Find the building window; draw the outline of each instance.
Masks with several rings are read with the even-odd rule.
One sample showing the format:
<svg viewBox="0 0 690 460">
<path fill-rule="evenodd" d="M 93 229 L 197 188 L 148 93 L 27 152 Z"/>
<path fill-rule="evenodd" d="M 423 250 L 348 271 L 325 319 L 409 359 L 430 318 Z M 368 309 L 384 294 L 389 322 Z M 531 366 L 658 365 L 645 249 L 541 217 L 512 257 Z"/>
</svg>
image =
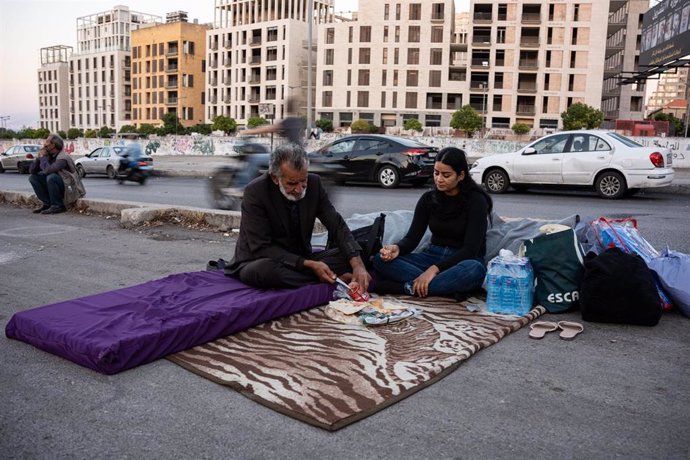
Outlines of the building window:
<svg viewBox="0 0 690 460">
<path fill-rule="evenodd" d="M 396 3 L 396 17 L 395 19 L 399 21 L 401 18 L 401 5 L 400 3 Z"/>
<path fill-rule="evenodd" d="M 324 70 L 323 73 L 323 80 L 322 84 L 325 86 L 332 86 L 333 84 L 333 71 L 331 70 Z"/>
<path fill-rule="evenodd" d="M 385 46 L 382 50 L 382 64 L 386 65 L 388 62 L 388 48 L 385 48 Z"/>
<path fill-rule="evenodd" d="M 579 16 L 580 6 L 579 4 L 575 4 L 574 7 L 574 11 L 573 20 L 577 22 L 578 20 L 579 22 Z"/>
<path fill-rule="evenodd" d="M 352 48 L 348 48 L 348 64 L 352 64 Z"/>
<path fill-rule="evenodd" d="M 577 45 L 578 43 L 578 28 L 573 28 L 572 31 L 572 39 L 571 44 L 573 45 Z"/>
<path fill-rule="evenodd" d="M 397 108 L 397 92 L 394 91 L 392 95 L 392 108 Z"/>
<path fill-rule="evenodd" d="M 421 20 L 421 4 L 419 3 L 411 3 L 409 7 L 409 20 Z"/>
<path fill-rule="evenodd" d="M 359 36 L 360 41 L 365 43 L 367 42 L 371 42 L 371 26 L 360 26 L 360 38 Z"/>
<path fill-rule="evenodd" d="M 394 63 L 396 66 L 399 62 L 399 48 L 395 48 L 394 51 Z"/>
<path fill-rule="evenodd" d="M 183 51 L 185 54 L 194 55 L 195 53 L 195 46 L 194 42 L 188 41 L 183 41 Z"/>
<path fill-rule="evenodd" d="M 395 41 L 396 43 L 400 42 L 400 26 L 395 26 Z"/>
<path fill-rule="evenodd" d="M 432 48 L 430 51 L 430 65 L 441 65 L 442 63 L 442 55 L 443 57 L 442 49 L 438 48 Z"/>
<path fill-rule="evenodd" d="M 388 26 L 384 26 L 383 33 L 383 42 L 386 43 L 388 42 L 388 38 L 389 30 Z"/>
<path fill-rule="evenodd" d="M 409 26 L 408 31 L 408 42 L 416 43 L 420 42 L 420 26 Z"/>
<path fill-rule="evenodd" d="M 384 20 L 389 20 L 390 14 L 390 4 L 386 3 L 384 6 Z"/>
<path fill-rule="evenodd" d="M 353 42 L 353 28 L 351 25 L 348 29 L 348 42 L 351 43 Z"/>
<path fill-rule="evenodd" d="M 369 105 L 369 92 L 367 91 L 358 91 L 357 94 L 357 106 L 360 107 L 368 107 Z"/>
<path fill-rule="evenodd" d="M 506 28 L 504 27 L 499 27 L 497 28 L 497 32 L 496 39 L 497 43 L 503 44 L 506 43 Z"/>
<path fill-rule="evenodd" d="M 416 70 L 407 70 L 407 86 L 418 86 L 419 76 L 419 72 Z"/>
<path fill-rule="evenodd" d="M 432 5 L 432 20 L 443 20 L 444 18 L 444 4 L 442 3 L 435 3 L 433 4 Z"/>
<path fill-rule="evenodd" d="M 358 70 L 358 84 L 361 86 L 368 86 L 370 81 L 370 71 L 368 70 L 367 70 L 362 69 Z"/>
<path fill-rule="evenodd" d="M 325 52 L 325 65 L 333 65 L 334 63 L 334 49 L 326 49 Z"/>
<path fill-rule="evenodd" d="M 386 104 L 386 93 L 387 92 L 383 91 L 381 93 L 381 102 L 380 104 L 382 108 L 385 108 Z"/>
<path fill-rule="evenodd" d="M 441 87 L 441 71 L 437 70 L 431 70 L 429 73 L 429 83 L 430 87 Z"/>
<path fill-rule="evenodd" d="M 410 65 L 418 65 L 419 63 L 419 48 L 409 48 L 408 51 L 407 64 Z"/>
<path fill-rule="evenodd" d="M 386 86 L 387 82 L 387 71 L 385 68 L 383 71 L 382 69 L 381 84 L 382 86 Z"/>
<path fill-rule="evenodd" d="M 328 44 L 334 44 L 335 30 L 334 28 L 327 28 L 326 31 L 326 36 L 325 43 Z"/>
<path fill-rule="evenodd" d="M 332 107 L 333 102 L 332 99 L 332 91 L 324 91 L 322 94 L 322 106 L 325 107 Z"/>
<path fill-rule="evenodd" d="M 417 108 L 417 93 L 415 92 L 406 92 L 406 95 L 405 108 Z"/>
<path fill-rule="evenodd" d="M 370 64 L 370 57 L 371 59 L 370 52 L 371 54 L 370 48 L 360 48 L 359 51 L 359 64 Z"/>
<path fill-rule="evenodd" d="M 434 43 L 442 43 L 443 41 L 443 34 L 444 36 L 443 27 L 441 26 L 433 26 L 431 29 L 431 42 Z"/>
</svg>

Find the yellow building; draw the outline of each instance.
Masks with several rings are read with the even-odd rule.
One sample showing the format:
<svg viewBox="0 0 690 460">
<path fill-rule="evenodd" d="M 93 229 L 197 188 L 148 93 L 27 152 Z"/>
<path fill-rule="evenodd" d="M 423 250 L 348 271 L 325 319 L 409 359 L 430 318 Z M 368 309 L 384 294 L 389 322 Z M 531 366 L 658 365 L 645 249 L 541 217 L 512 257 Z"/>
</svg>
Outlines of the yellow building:
<svg viewBox="0 0 690 460">
<path fill-rule="evenodd" d="M 162 117 L 169 112 L 177 114 L 183 126 L 190 127 L 204 122 L 204 104 L 205 42 L 206 32 L 211 26 L 187 22 L 187 15 L 184 11 L 166 14 L 166 24 L 154 24 L 132 31 L 132 121 L 137 127 L 145 123 L 161 127 Z"/>
</svg>

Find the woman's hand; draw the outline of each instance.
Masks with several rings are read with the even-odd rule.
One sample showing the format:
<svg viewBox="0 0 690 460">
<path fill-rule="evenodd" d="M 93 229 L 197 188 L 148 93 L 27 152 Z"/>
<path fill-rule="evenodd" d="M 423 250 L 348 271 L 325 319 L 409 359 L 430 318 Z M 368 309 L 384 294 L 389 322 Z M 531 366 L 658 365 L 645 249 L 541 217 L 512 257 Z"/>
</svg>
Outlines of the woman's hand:
<svg viewBox="0 0 690 460">
<path fill-rule="evenodd" d="M 389 262 L 393 260 L 399 256 L 400 251 L 399 246 L 394 244 L 395 245 L 389 245 L 383 246 L 380 251 L 381 260 L 385 262 Z"/>
<path fill-rule="evenodd" d="M 414 280 L 413 289 L 413 293 L 421 297 L 426 297 L 428 294 L 428 288 L 430 283 L 433 279 L 439 272 L 438 266 L 432 265 L 427 270 Z"/>
</svg>

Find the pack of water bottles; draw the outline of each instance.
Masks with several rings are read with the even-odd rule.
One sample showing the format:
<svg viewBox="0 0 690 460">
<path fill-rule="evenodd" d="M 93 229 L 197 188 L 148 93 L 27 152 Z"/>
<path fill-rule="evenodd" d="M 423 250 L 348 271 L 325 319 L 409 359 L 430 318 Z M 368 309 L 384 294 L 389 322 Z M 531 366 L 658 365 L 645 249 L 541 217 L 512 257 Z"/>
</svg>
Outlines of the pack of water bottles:
<svg viewBox="0 0 690 460">
<path fill-rule="evenodd" d="M 501 250 L 498 255 L 489 262 L 485 282 L 485 288 L 487 292 L 487 310 L 493 313 L 525 316 L 532 308 L 534 296 L 534 273 L 528 257 L 518 257 L 508 250 Z"/>
</svg>

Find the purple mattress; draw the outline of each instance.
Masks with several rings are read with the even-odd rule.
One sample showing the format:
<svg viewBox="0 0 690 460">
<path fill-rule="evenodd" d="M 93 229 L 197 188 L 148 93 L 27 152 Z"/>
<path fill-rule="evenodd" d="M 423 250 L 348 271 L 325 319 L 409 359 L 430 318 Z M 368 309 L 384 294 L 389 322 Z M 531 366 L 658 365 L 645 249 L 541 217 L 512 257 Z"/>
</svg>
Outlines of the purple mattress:
<svg viewBox="0 0 690 460">
<path fill-rule="evenodd" d="M 233 278 L 225 277 L 222 270 L 174 274 L 164 278 L 125 288 L 23 311 L 13 315 L 6 327 L 6 337 L 20 340 L 84 366 L 106 374 L 113 374 L 248 328 L 272 319 L 323 304 L 331 300 L 333 286 L 326 284 L 316 284 L 289 290 L 262 290 L 250 287 Z"/>
</svg>

